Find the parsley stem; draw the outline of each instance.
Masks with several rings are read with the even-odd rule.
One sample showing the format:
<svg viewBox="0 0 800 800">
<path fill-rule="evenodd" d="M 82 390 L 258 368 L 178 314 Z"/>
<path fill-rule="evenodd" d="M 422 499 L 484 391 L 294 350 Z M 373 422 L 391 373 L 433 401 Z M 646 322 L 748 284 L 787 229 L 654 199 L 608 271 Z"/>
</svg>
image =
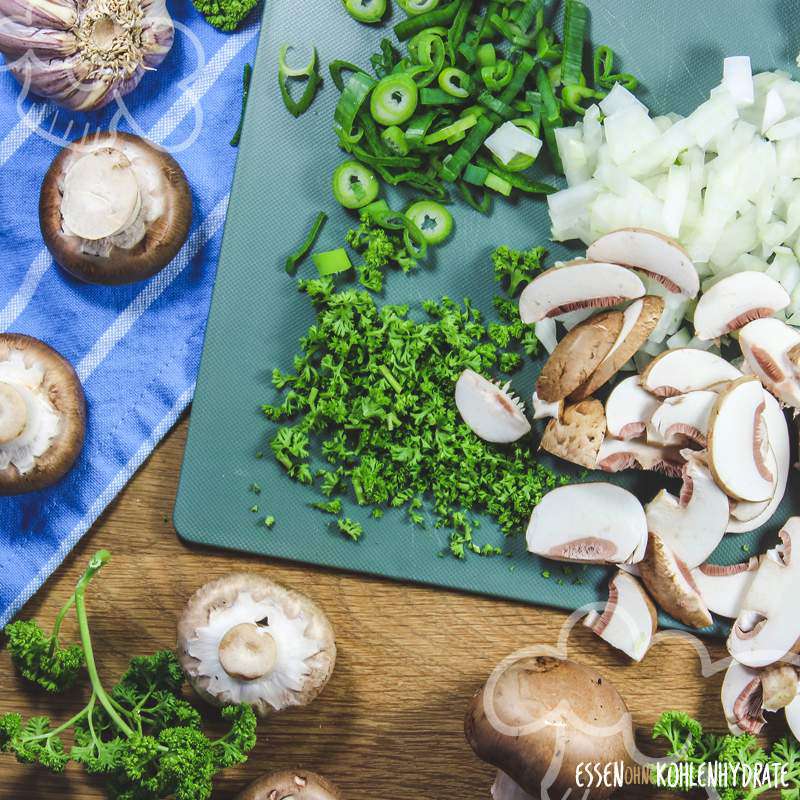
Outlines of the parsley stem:
<svg viewBox="0 0 800 800">
<path fill-rule="evenodd" d="M 395 378 L 391 372 L 385 364 L 381 364 L 379 367 L 380 372 L 381 372 L 387 381 L 398 394 L 401 394 L 403 390 L 401 385 Z"/>
<path fill-rule="evenodd" d="M 87 714 L 89 710 L 89 706 L 87 705 L 70 719 L 55 729 L 49 730 L 45 733 L 25 739 L 26 741 L 31 742 L 49 739 L 57 735 L 70 728 Z"/>
</svg>

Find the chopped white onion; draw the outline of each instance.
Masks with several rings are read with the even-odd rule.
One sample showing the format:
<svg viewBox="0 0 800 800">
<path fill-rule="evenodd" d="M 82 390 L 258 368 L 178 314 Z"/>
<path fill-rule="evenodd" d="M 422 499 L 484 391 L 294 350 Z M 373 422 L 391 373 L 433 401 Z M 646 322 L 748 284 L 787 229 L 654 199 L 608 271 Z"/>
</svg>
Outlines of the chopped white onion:
<svg viewBox="0 0 800 800">
<path fill-rule="evenodd" d="M 754 101 L 754 88 L 750 56 L 736 56 L 723 59 L 723 79 L 722 84 L 728 91 L 737 105 L 752 105 Z"/>
<path fill-rule="evenodd" d="M 541 149 L 543 142 L 529 132 L 517 126 L 512 122 L 505 122 L 485 140 L 485 145 L 502 163 L 507 165 L 517 154 L 523 154 L 535 158 Z"/>
<path fill-rule="evenodd" d="M 786 115 L 786 108 L 779 92 L 774 88 L 770 88 L 766 95 L 765 100 L 764 108 L 762 116 L 760 129 L 763 134 L 774 125 L 783 120 Z"/>
</svg>

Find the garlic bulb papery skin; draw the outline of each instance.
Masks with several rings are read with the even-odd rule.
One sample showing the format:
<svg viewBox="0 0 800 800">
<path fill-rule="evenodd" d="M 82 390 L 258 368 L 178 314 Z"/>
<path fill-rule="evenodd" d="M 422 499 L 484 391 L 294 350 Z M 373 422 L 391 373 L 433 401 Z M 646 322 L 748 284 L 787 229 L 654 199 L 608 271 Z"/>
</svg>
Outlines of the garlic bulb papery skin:
<svg viewBox="0 0 800 800">
<path fill-rule="evenodd" d="M 154 70 L 165 58 L 174 41 L 174 24 L 163 0 L 5 0 L 0 0 L 0 53 L 4 54 L 10 70 L 25 89 L 72 110 L 83 111 L 99 108 L 137 88 L 146 71 Z"/>
<path fill-rule="evenodd" d="M 295 616 L 289 615 L 284 607 L 270 598 L 256 601 L 249 592 L 241 592 L 234 606 L 214 608 L 211 612 L 208 625 L 197 629 L 195 638 L 188 642 L 187 653 L 199 662 L 194 669 L 195 674 L 210 679 L 206 690 L 226 703 L 255 705 L 264 700 L 276 711 L 299 704 L 298 696 L 313 668 L 306 663 L 324 648 L 324 642 L 307 635 L 313 620 L 307 619 L 301 609 Z M 255 624 L 274 639 L 276 651 L 275 665 L 267 674 L 254 680 L 242 680 L 231 677 L 225 670 L 220 660 L 220 646 L 225 635 L 236 626 L 247 623 Z"/>
<path fill-rule="evenodd" d="M 92 255 L 109 257 L 114 247 L 130 251 L 143 240 L 150 225 L 164 213 L 165 193 L 163 173 L 134 146 L 129 141 L 119 138 L 110 147 L 107 141 L 76 147 L 69 155 L 64 174 L 57 185 L 62 196 L 61 212 L 63 233 L 80 239 L 81 251 Z M 85 163 L 92 160 L 109 162 L 111 174 L 117 179 L 77 186 L 82 180 L 71 177 L 86 173 Z M 84 224 L 103 224 L 114 217 L 114 207 L 127 209 L 120 223 L 104 229 L 95 227 L 94 232 L 84 228 Z M 87 199 L 93 200 L 92 205 L 87 204 Z M 70 221 L 77 230 L 70 228 Z"/>
<path fill-rule="evenodd" d="M 39 365 L 26 366 L 22 352 L 13 351 L 8 359 L 0 362 L 0 384 L 6 384 L 16 391 L 25 403 L 27 416 L 24 428 L 16 438 L 4 443 L 0 443 L 0 471 L 12 464 L 22 476 L 34 469 L 37 458 L 44 454 L 58 435 L 60 430 L 60 415 L 51 404 L 43 387 L 44 371 Z"/>
</svg>

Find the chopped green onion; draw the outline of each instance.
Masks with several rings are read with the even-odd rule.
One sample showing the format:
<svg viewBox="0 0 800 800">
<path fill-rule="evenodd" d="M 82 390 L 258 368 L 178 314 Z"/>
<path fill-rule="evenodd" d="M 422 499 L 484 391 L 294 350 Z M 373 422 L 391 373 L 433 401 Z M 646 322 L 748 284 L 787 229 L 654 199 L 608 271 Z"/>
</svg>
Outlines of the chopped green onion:
<svg viewBox="0 0 800 800">
<path fill-rule="evenodd" d="M 502 17 L 500 14 L 494 13 L 489 16 L 489 23 L 515 47 L 526 49 L 531 47 L 535 41 L 535 36 L 528 35 L 514 23 Z"/>
<path fill-rule="evenodd" d="M 517 26 L 522 30 L 527 32 L 532 24 L 537 23 L 537 31 L 543 24 L 544 4 L 544 0 L 526 0 L 525 5 L 518 12 L 514 20 Z"/>
<path fill-rule="evenodd" d="M 561 80 L 566 85 L 578 84 L 582 73 L 582 60 L 585 34 L 588 22 L 588 9 L 581 0 L 565 0 L 565 7 L 563 44 L 563 56 L 561 64 Z"/>
<path fill-rule="evenodd" d="M 439 5 L 439 0 L 397 0 L 398 4 L 405 12 L 411 16 L 419 15 L 433 10 Z"/>
<path fill-rule="evenodd" d="M 497 61 L 496 49 L 492 43 L 485 43 L 478 47 L 476 55 L 476 61 L 481 68 L 494 66 Z"/>
<path fill-rule="evenodd" d="M 405 41 L 411 38 L 416 34 L 429 28 L 440 26 L 447 28 L 452 24 L 459 9 L 461 0 L 452 0 L 446 6 L 435 8 L 418 15 L 409 17 L 395 26 L 394 30 L 398 40 Z"/>
<path fill-rule="evenodd" d="M 329 64 L 329 72 L 334 83 L 341 93 L 344 89 L 344 80 L 342 74 L 343 72 L 366 73 L 363 69 L 351 62 L 343 60 L 335 60 Z"/>
<path fill-rule="evenodd" d="M 246 108 L 249 97 L 249 92 L 252 75 L 252 64 L 246 63 L 243 69 L 243 80 L 241 108 L 240 116 L 238 126 L 230 142 L 231 146 L 236 147 L 239 145 L 243 129 Z"/>
<path fill-rule="evenodd" d="M 485 185 L 485 181 L 490 171 L 484 167 L 469 163 L 463 173 L 463 180 L 467 183 L 477 186 L 482 187 Z"/>
<path fill-rule="evenodd" d="M 405 139 L 409 146 L 415 146 L 422 142 L 433 122 L 439 112 L 435 108 L 424 112 L 413 117 L 409 122 L 405 132 Z"/>
<path fill-rule="evenodd" d="M 459 177 L 492 130 L 494 123 L 487 115 L 479 117 L 477 122 L 458 149 L 443 167 L 441 171 L 442 176 L 445 180 L 454 181 Z"/>
<path fill-rule="evenodd" d="M 466 26 L 470 12 L 475 0 L 459 0 L 459 4 L 457 10 L 453 23 L 448 32 L 448 48 L 451 65 L 455 66 L 458 49 L 463 40 Z"/>
<path fill-rule="evenodd" d="M 365 215 L 375 215 L 387 213 L 390 211 L 388 204 L 384 198 L 373 202 L 364 207 L 361 211 L 362 216 Z"/>
<path fill-rule="evenodd" d="M 581 116 L 585 115 L 585 110 L 581 104 L 582 101 L 587 99 L 596 100 L 603 99 L 606 93 L 596 91 L 588 87 L 577 84 L 570 84 L 563 87 L 561 93 L 562 102 L 566 108 Z"/>
<path fill-rule="evenodd" d="M 479 199 L 471 191 L 469 185 L 463 181 L 459 180 L 456 185 L 463 200 L 472 208 L 482 214 L 488 214 L 491 209 L 492 203 L 492 198 L 489 192 L 483 191 Z"/>
<path fill-rule="evenodd" d="M 562 46 L 556 42 L 554 33 L 548 29 L 543 29 L 537 34 L 536 41 L 536 58 L 541 62 L 546 62 L 550 63 L 558 61 L 562 56 Z"/>
<path fill-rule="evenodd" d="M 401 124 L 412 117 L 419 101 L 419 92 L 416 84 L 410 76 L 404 73 L 390 75 L 384 78 L 373 88 L 370 104 L 370 108 L 373 119 L 380 124 L 388 126 Z"/>
<path fill-rule="evenodd" d="M 376 224 L 388 230 L 403 231 L 404 242 L 408 250 L 417 258 L 424 259 L 427 253 L 428 241 L 415 223 L 404 213 L 389 210 L 385 212 L 373 212 L 370 216 Z"/>
<path fill-rule="evenodd" d="M 288 66 L 286 58 L 291 46 L 285 45 L 280 48 L 278 80 L 279 87 L 284 104 L 287 109 L 293 116 L 298 117 L 307 111 L 313 101 L 321 81 L 317 66 L 317 53 L 316 48 L 312 48 L 312 55 L 309 62 L 305 67 L 296 69 Z M 300 79 L 305 80 L 305 88 L 299 100 L 295 101 L 290 94 L 288 79 Z"/>
<path fill-rule="evenodd" d="M 501 178 L 511 184 L 513 188 L 516 188 L 525 193 L 532 194 L 550 194 L 557 191 L 556 187 L 543 182 L 535 181 L 517 173 L 513 173 L 494 164 L 482 156 L 477 156 L 477 165 L 486 167 L 490 172 Z"/>
<path fill-rule="evenodd" d="M 453 217 L 447 208 L 437 202 L 426 200 L 416 202 L 407 209 L 406 216 L 415 224 L 429 244 L 438 245 L 445 241 L 451 234 L 453 227 Z"/>
<path fill-rule="evenodd" d="M 616 83 L 621 83 L 624 87 L 630 91 L 636 90 L 639 81 L 632 75 L 628 73 L 614 73 L 614 52 L 609 46 L 599 46 L 595 52 L 593 62 L 593 73 L 595 85 L 609 90 Z"/>
<path fill-rule="evenodd" d="M 286 272 L 291 275 L 295 274 L 300 263 L 308 253 L 315 243 L 328 218 L 326 212 L 319 212 L 306 237 L 298 247 L 287 259 L 285 266 Z"/>
<path fill-rule="evenodd" d="M 371 24 L 379 22 L 386 12 L 387 6 L 386 0 L 344 0 L 344 6 L 350 16 L 360 22 Z"/>
<path fill-rule="evenodd" d="M 509 104 L 514 101 L 517 96 L 523 88 L 526 80 L 536 65 L 536 60 L 531 54 L 523 52 L 516 64 L 513 77 L 509 84 L 503 91 L 500 98 L 504 103 Z"/>
<path fill-rule="evenodd" d="M 409 44 L 409 52 L 419 63 L 424 69 L 418 72 L 413 77 L 419 88 L 427 86 L 434 81 L 443 68 L 446 56 L 446 47 L 441 34 L 435 30 L 431 29 L 418 34 Z"/>
<path fill-rule="evenodd" d="M 508 60 L 502 59 L 494 64 L 487 66 L 481 68 L 480 73 L 481 79 L 486 86 L 491 91 L 498 91 L 506 87 L 513 80 L 514 68 Z"/>
<path fill-rule="evenodd" d="M 333 172 L 332 183 L 333 193 L 336 200 L 344 207 L 350 209 L 359 209 L 373 202 L 379 193 L 380 185 L 374 173 L 358 161 L 351 160 L 343 163 Z"/>
<path fill-rule="evenodd" d="M 404 132 L 399 126 L 391 126 L 382 131 L 381 138 L 390 151 L 403 157 L 409 153 L 409 146 Z"/>
<path fill-rule="evenodd" d="M 312 259 L 318 271 L 319 277 L 324 277 L 343 272 L 352 268 L 352 264 L 349 256 L 347 252 L 344 248 L 338 248 L 334 250 L 312 254 Z"/>
<path fill-rule="evenodd" d="M 510 196 L 513 187 L 509 182 L 494 173 L 489 172 L 485 181 L 485 186 L 505 196 Z"/>
<path fill-rule="evenodd" d="M 487 109 L 495 114 L 504 120 L 509 120 L 517 114 L 514 109 L 500 98 L 496 97 L 487 91 L 482 91 L 478 97 L 478 102 Z"/>
<path fill-rule="evenodd" d="M 450 138 L 459 134 L 465 134 L 465 132 L 477 124 L 478 118 L 473 115 L 468 115 L 447 126 L 436 131 L 426 136 L 422 142 L 426 145 L 430 145 L 449 140 Z"/>
<path fill-rule="evenodd" d="M 359 141 L 360 135 L 354 129 L 356 119 L 367 98 L 377 82 L 364 72 L 355 72 L 348 78 L 343 92 L 337 104 L 334 114 L 335 129 L 340 139 L 349 142 Z"/>
<path fill-rule="evenodd" d="M 493 154 L 492 157 L 497 166 L 503 168 L 509 172 L 520 172 L 529 168 L 535 163 L 536 157 L 523 153 L 517 152 L 507 164 L 503 164 L 497 156 Z M 528 131 L 534 136 L 538 138 L 539 134 L 539 126 L 538 121 L 526 118 L 518 118 L 511 121 L 514 125 Z"/>
<path fill-rule="evenodd" d="M 371 56 L 370 61 L 374 71 L 378 78 L 382 78 L 394 72 L 401 59 L 399 54 L 389 39 L 383 38 L 380 44 L 380 53 L 376 53 Z"/>
<path fill-rule="evenodd" d="M 438 78 L 438 83 L 441 89 L 449 95 L 460 99 L 464 99 L 468 97 L 470 93 L 471 79 L 467 73 L 460 69 L 449 67 L 441 71 Z"/>
<path fill-rule="evenodd" d="M 457 105 L 461 103 L 463 98 L 455 97 L 440 89 L 433 88 L 422 88 L 419 94 L 419 101 L 421 105 L 428 106 Z"/>
</svg>

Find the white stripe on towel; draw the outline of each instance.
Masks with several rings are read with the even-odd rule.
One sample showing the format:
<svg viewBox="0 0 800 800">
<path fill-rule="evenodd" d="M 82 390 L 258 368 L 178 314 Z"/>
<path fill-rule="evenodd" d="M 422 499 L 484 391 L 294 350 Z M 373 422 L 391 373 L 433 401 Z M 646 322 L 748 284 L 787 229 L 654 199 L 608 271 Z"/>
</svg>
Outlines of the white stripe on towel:
<svg viewBox="0 0 800 800">
<path fill-rule="evenodd" d="M 0 167 L 7 162 L 36 130 L 41 123 L 54 110 L 48 104 L 38 103 L 31 106 L 27 113 L 17 123 L 0 143 Z"/>
</svg>

